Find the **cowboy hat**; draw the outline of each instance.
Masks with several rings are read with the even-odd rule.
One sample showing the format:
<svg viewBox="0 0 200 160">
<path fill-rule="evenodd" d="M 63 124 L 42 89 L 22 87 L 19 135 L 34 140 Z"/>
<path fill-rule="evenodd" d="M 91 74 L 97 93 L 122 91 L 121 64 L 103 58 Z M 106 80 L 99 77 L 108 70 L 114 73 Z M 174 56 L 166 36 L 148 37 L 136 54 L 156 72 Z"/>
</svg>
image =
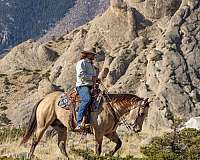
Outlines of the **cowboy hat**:
<svg viewBox="0 0 200 160">
<path fill-rule="evenodd" d="M 81 51 L 81 53 L 88 54 L 92 54 L 96 55 L 95 48 L 88 48 L 90 49 L 85 49 Z"/>
</svg>

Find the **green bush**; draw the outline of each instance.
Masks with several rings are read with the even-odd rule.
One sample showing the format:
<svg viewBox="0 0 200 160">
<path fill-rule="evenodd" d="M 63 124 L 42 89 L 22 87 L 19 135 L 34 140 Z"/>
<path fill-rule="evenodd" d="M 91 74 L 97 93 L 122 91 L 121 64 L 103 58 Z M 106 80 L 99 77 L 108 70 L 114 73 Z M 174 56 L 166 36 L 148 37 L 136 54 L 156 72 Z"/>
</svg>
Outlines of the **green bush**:
<svg viewBox="0 0 200 160">
<path fill-rule="evenodd" d="M 0 110 L 3 111 L 7 110 L 9 108 L 6 106 L 0 106 Z"/>
<path fill-rule="evenodd" d="M 183 129 L 183 130 L 170 133 L 166 133 L 166 134 L 160 137 L 157 137 L 153 138 L 151 142 L 146 146 L 141 148 L 141 152 L 150 159 L 169 160 L 199 160 L 200 158 L 200 131 L 195 129 Z"/>
<path fill-rule="evenodd" d="M 8 119 L 5 113 L 1 113 L 3 114 L 0 114 L 0 126 L 2 126 L 10 124 L 11 121 Z"/>
</svg>

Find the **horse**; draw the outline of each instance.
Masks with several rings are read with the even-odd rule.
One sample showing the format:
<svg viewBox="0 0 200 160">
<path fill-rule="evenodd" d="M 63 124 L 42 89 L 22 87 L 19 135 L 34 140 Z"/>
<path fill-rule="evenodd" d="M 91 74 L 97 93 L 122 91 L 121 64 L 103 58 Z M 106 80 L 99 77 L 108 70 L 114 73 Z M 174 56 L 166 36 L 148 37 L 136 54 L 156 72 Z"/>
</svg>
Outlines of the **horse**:
<svg viewBox="0 0 200 160">
<path fill-rule="evenodd" d="M 115 148 L 110 152 L 110 155 L 114 155 L 117 150 L 122 146 L 122 142 L 118 135 L 116 131 L 118 126 L 120 122 L 120 118 L 125 115 L 131 113 L 129 112 L 136 108 L 136 115 L 134 119 L 131 123 L 132 130 L 135 132 L 140 132 L 142 129 L 143 122 L 148 113 L 149 104 L 148 99 L 141 98 L 135 95 L 129 94 L 102 94 L 103 99 L 101 104 L 101 108 L 98 114 L 96 121 L 97 123 L 91 126 L 95 139 L 96 146 L 95 148 L 95 152 L 97 155 L 101 155 L 103 137 L 106 137 L 116 144 Z M 34 106 L 29 122 L 24 135 L 22 139 L 21 144 L 26 143 L 34 133 L 31 148 L 29 153 L 29 157 L 32 157 L 36 146 L 37 146 L 45 131 L 50 125 L 57 131 L 58 135 L 58 146 L 62 154 L 68 159 L 68 155 L 66 149 L 67 134 L 68 130 L 67 130 L 69 119 L 69 110 L 67 110 L 58 106 L 58 102 L 63 92 L 57 91 L 47 95 Z"/>
</svg>

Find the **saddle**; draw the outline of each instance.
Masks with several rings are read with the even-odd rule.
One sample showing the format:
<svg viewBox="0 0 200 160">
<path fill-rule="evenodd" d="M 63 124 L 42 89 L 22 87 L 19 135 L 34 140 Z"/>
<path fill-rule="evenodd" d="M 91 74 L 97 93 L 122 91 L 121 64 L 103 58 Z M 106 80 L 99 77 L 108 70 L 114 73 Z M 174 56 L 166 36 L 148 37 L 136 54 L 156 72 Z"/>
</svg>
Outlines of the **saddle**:
<svg viewBox="0 0 200 160">
<path fill-rule="evenodd" d="M 81 101 L 77 91 L 75 88 L 68 92 L 64 92 L 60 97 L 60 99 L 58 103 L 58 107 L 59 105 L 60 107 L 70 111 L 69 114 L 69 125 L 72 130 L 73 131 L 76 127 L 77 122 L 76 120 L 77 116 L 76 115 L 79 109 L 78 106 L 79 106 Z M 91 124 L 95 123 L 97 116 L 97 112 L 99 111 L 99 107 L 102 99 L 102 95 L 100 94 L 100 90 L 98 89 L 99 90 L 93 89 L 95 90 L 91 91 L 92 95 L 92 101 L 90 105 L 89 109 L 85 116 L 83 120 L 83 126 L 86 126 L 86 124 Z"/>
</svg>

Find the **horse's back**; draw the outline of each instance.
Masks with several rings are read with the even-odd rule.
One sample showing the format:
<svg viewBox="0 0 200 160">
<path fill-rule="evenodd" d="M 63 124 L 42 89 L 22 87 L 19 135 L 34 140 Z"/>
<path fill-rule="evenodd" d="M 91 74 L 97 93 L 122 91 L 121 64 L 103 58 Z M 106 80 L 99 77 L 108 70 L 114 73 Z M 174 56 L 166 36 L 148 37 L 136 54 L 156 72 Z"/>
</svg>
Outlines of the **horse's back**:
<svg viewBox="0 0 200 160">
<path fill-rule="evenodd" d="M 60 95 L 64 93 L 60 91 L 56 91 L 51 93 L 50 93 L 45 96 L 45 98 L 51 97 L 50 98 L 61 96 Z"/>
<path fill-rule="evenodd" d="M 53 92 L 45 96 L 38 106 L 36 115 L 37 117 L 37 119 L 44 119 L 42 118 L 49 120 L 47 119 L 52 119 L 52 117 L 55 117 L 55 107 L 58 105 L 56 105 L 58 100 L 60 96 L 63 92 L 57 91 L 55 92 Z"/>
<path fill-rule="evenodd" d="M 38 107 L 43 106 L 42 108 L 46 108 L 47 106 L 47 109 L 49 105 L 52 105 L 57 102 L 55 101 L 59 101 L 58 100 L 61 95 L 62 93 L 63 95 L 63 92 L 57 91 L 55 92 L 53 92 L 46 95 L 41 102 Z"/>
</svg>

